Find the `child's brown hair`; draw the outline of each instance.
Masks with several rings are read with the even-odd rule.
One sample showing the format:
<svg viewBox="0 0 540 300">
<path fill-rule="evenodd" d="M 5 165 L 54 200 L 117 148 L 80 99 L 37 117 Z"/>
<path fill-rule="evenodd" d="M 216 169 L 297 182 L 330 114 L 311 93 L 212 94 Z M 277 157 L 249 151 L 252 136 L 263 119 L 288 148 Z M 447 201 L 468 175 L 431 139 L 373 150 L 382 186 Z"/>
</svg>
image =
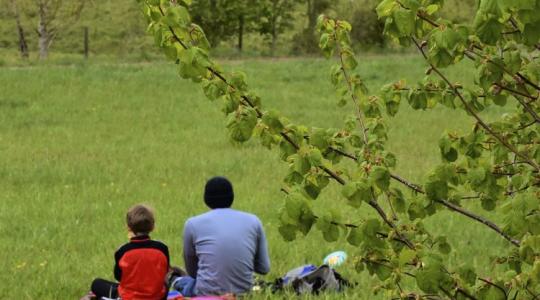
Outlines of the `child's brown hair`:
<svg viewBox="0 0 540 300">
<path fill-rule="evenodd" d="M 139 204 L 134 206 L 129 209 L 126 215 L 126 220 L 128 228 L 136 235 L 142 235 L 149 234 L 154 228 L 154 224 L 155 222 L 153 210 L 149 207 L 145 205 Z"/>
</svg>

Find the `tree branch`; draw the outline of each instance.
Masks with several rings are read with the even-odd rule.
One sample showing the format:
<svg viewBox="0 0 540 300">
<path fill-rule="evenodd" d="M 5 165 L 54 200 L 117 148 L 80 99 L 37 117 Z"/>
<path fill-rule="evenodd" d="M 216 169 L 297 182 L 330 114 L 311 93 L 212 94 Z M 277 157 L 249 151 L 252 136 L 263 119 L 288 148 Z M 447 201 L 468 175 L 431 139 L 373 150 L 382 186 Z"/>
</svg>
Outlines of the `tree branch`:
<svg viewBox="0 0 540 300">
<path fill-rule="evenodd" d="M 395 224 L 389 220 L 386 214 L 382 208 L 378 203 L 373 200 L 371 200 L 368 204 L 377 211 L 379 215 L 387 225 L 393 229 L 400 238 L 404 240 L 409 248 L 414 249 L 414 245 L 407 239 L 400 234 Z M 328 168 L 324 166 L 317 166 L 321 169 L 332 178 L 343 186 L 347 182 L 336 173 Z M 210 72 L 230 87 L 234 91 L 236 91 L 236 87 L 229 83 L 225 77 L 219 72 L 211 67 L 207 67 L 208 71 Z M 263 114 L 250 100 L 246 95 L 241 95 L 242 99 L 247 103 L 242 104 L 247 105 L 255 110 L 259 119 L 262 118 Z M 280 132 L 280 135 L 297 150 L 301 148 L 284 132 Z M 173 29 L 169 25 L 169 29 L 175 41 L 179 43 L 184 49 L 188 48 L 176 34 Z M 164 16 L 164 12 L 160 6 L 160 13 Z"/>
<path fill-rule="evenodd" d="M 485 283 L 498 289 L 504 294 L 506 299 L 508 299 L 508 295 L 505 289 L 498 285 L 494 283 L 489 280 L 481 278 L 477 278 L 481 281 Z"/>
<path fill-rule="evenodd" d="M 509 91 L 510 92 L 514 94 L 513 96 L 533 118 L 537 123 L 540 123 L 540 118 L 536 112 L 531 108 L 529 104 L 521 99 L 520 96 L 525 97 L 536 100 L 536 98 L 532 96 L 526 94 L 506 87 L 498 83 L 495 83 L 495 85 L 503 90 Z"/>
<path fill-rule="evenodd" d="M 484 218 L 466 210 L 444 199 L 436 200 L 435 201 L 451 210 L 461 214 L 480 223 L 481 223 L 488 227 L 516 246 L 520 247 L 520 241 L 511 237 L 507 234 L 499 227 L 494 223 Z M 391 175 L 391 179 L 392 178 L 400 182 L 411 189 L 418 193 L 425 194 L 424 190 L 415 184 L 411 183 L 404 179 L 396 175 Z"/>
<path fill-rule="evenodd" d="M 510 76 L 515 79 L 516 79 L 516 77 L 520 78 L 521 80 L 538 91 L 540 91 L 540 86 L 537 84 L 533 82 L 525 76 L 519 72 L 513 73 L 502 65 L 497 62 L 494 61 L 488 57 L 475 51 L 474 49 L 469 49 L 467 51 L 483 59 L 497 67 Z M 484 50 L 480 47 L 474 47 L 479 50 Z M 518 83 L 520 82 L 516 80 Z"/>
<path fill-rule="evenodd" d="M 464 97 L 456 86 L 436 67 L 430 62 L 422 46 L 418 43 L 414 37 L 410 37 L 424 58 L 431 67 L 434 72 L 444 81 L 446 82 L 448 86 L 452 88 L 464 106 L 468 113 L 472 115 L 476 119 L 478 123 L 485 131 L 491 135 L 512 152 L 526 161 L 531 166 L 538 171 L 540 170 L 540 166 L 526 155 L 518 151 L 514 146 L 509 143 L 502 137 L 498 134 L 487 124 L 483 121 L 480 117 L 470 106 L 467 102 Z"/>
<path fill-rule="evenodd" d="M 532 100 L 537 100 L 538 98 L 522 92 L 515 90 L 512 89 L 502 85 L 499 83 L 495 83 L 495 85 L 502 89 L 514 94 L 517 95 L 528 98 Z"/>
</svg>

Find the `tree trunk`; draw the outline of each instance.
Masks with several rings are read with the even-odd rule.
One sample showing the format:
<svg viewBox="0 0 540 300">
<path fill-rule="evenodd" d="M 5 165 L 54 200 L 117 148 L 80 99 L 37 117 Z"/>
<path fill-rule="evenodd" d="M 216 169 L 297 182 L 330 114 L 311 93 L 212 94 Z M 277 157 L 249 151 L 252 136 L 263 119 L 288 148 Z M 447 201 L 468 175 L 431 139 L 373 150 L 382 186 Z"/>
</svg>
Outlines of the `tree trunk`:
<svg viewBox="0 0 540 300">
<path fill-rule="evenodd" d="M 48 56 L 49 48 L 50 34 L 47 27 L 47 8 L 45 3 L 41 2 L 39 4 L 39 22 L 38 26 L 39 42 L 38 41 L 39 49 L 39 56 L 41 60 L 45 60 Z"/>
<path fill-rule="evenodd" d="M 17 28 L 19 40 L 19 48 L 21 56 L 23 59 L 27 59 L 29 57 L 29 53 L 28 46 L 25 35 L 24 30 L 21 23 L 20 14 L 16 1 L 12 1 L 13 11 L 16 21 Z"/>
<path fill-rule="evenodd" d="M 84 34 L 84 55 L 85 59 L 88 59 L 89 57 L 89 29 L 86 25 L 83 30 Z"/>
<path fill-rule="evenodd" d="M 243 40 L 244 22 L 244 17 L 245 16 L 241 15 L 239 17 L 238 37 L 238 50 L 241 54 L 243 47 Z"/>
<path fill-rule="evenodd" d="M 275 17 L 272 23 L 272 29 L 271 36 L 272 34 L 271 49 L 271 56 L 274 56 L 277 44 L 277 35 L 276 22 Z"/>
<path fill-rule="evenodd" d="M 316 26 L 317 18 L 317 16 L 315 10 L 315 5 L 314 0 L 307 0 L 307 5 L 308 25 L 309 30 L 314 31 Z"/>
<path fill-rule="evenodd" d="M 277 1 L 273 1 L 272 5 L 273 5 L 272 9 L 271 24 L 271 39 L 272 37 L 271 44 L 271 56 L 274 56 L 277 44 L 277 18 L 278 20 L 277 13 L 278 15 L 277 8 Z"/>
</svg>

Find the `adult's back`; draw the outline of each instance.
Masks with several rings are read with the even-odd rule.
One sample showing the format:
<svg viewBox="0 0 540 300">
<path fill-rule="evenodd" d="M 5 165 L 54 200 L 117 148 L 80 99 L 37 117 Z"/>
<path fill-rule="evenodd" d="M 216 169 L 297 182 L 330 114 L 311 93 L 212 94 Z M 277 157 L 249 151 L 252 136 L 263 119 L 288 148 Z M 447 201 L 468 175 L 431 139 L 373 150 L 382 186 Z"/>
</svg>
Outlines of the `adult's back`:
<svg viewBox="0 0 540 300">
<path fill-rule="evenodd" d="M 265 274 L 269 272 L 270 266 L 265 235 L 261 222 L 255 215 L 231 209 L 234 196 L 232 185 L 228 180 L 222 177 L 214 177 L 206 183 L 204 199 L 211 211 L 187 220 L 184 227 L 184 258 L 187 273 L 195 280 L 192 294 L 199 295 L 218 295 L 227 293 L 242 294 L 250 291 L 253 283 L 253 273 Z"/>
<path fill-rule="evenodd" d="M 253 272 L 264 274 L 269 272 L 269 263 L 265 235 L 260 221 L 256 216 L 228 208 L 210 210 L 206 213 L 190 219 L 186 223 L 184 233 L 184 256 L 188 274 L 196 279 L 195 293 L 199 295 L 213 295 L 227 293 L 241 294 L 250 290 L 253 283 Z"/>
</svg>

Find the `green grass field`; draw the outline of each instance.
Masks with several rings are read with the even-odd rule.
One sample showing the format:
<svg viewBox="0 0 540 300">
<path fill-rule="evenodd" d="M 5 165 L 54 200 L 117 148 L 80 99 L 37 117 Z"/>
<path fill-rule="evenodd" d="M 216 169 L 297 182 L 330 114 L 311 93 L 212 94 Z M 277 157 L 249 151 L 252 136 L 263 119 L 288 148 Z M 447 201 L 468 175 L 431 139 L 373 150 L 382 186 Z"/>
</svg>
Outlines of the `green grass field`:
<svg viewBox="0 0 540 300">
<path fill-rule="evenodd" d="M 0 67 L 0 232 L 0 299 L 76 299 L 88 291 L 91 280 L 97 276 L 112 279 L 113 253 L 127 239 L 124 221 L 125 211 L 134 203 L 145 202 L 156 208 L 157 227 L 153 237 L 169 244 L 173 264 L 182 265 L 181 252 L 182 226 L 187 217 L 206 211 L 201 195 L 205 181 L 213 175 L 225 175 L 234 182 L 236 193 L 235 208 L 257 214 L 263 221 L 269 240 L 273 272 L 265 279 L 272 280 L 292 268 L 305 263 L 320 264 L 326 253 L 344 248 L 352 256 L 355 252 L 343 239 L 335 243 L 324 243 L 320 232 L 316 230 L 292 243 L 284 242 L 277 230 L 277 212 L 284 199 L 279 189 L 287 166 L 279 160 L 277 151 L 268 151 L 255 140 L 240 146 L 229 142 L 219 103 L 205 100 L 200 86 L 180 79 L 173 64 L 93 64 L 66 66 Z M 315 59 L 257 60 L 223 62 L 225 68 L 243 70 L 248 74 L 248 82 L 262 97 L 265 108 L 277 108 L 295 122 L 319 126 L 341 126 L 344 114 L 351 108 L 337 108 L 335 94 L 329 80 L 329 62 Z M 389 148 L 398 155 L 398 173 L 412 180 L 420 180 L 439 160 L 438 139 L 446 129 L 465 130 L 472 124 L 463 112 L 440 108 L 427 112 L 419 112 L 404 108 L 397 117 L 388 121 L 391 127 Z M 495 272 L 488 258 L 506 248 L 506 243 L 488 229 L 461 216 L 445 212 L 427 220 L 429 228 L 438 233 L 447 232 L 452 246 L 451 265 L 474 264 L 486 276 Z M 423 78 L 424 68 L 420 58 L 413 56 L 362 57 L 360 71 L 373 91 L 383 83 L 402 78 L 413 81 Z M 365 273 L 357 274 L 350 263 L 338 269 L 360 285 L 346 292 L 347 298 L 368 299 L 377 281 Z M 317 210 L 335 207 L 349 211 L 335 184 L 322 194 Z M 450 78 L 463 81 L 473 77 L 463 67 L 448 71 Z M 350 221 L 366 218 L 374 212 L 364 207 Z M 469 208 L 486 216 L 471 202 Z M 491 111 L 493 117 L 501 112 Z"/>
</svg>

